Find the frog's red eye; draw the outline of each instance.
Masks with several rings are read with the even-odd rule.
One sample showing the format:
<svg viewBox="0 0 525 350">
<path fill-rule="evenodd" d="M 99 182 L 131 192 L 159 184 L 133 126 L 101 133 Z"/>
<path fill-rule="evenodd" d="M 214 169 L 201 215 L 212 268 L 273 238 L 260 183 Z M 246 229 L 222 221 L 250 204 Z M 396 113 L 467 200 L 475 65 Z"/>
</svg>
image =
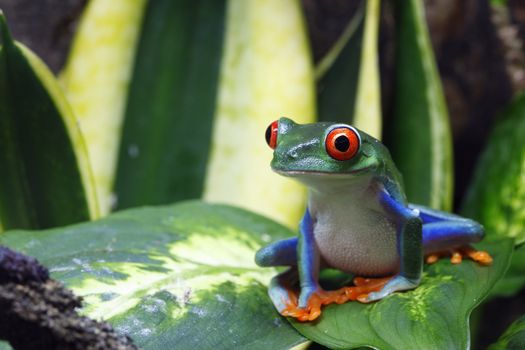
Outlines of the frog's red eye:
<svg viewBox="0 0 525 350">
<path fill-rule="evenodd" d="M 278 121 L 276 120 L 270 124 L 266 130 L 265 135 L 266 141 L 269 146 L 273 149 L 277 148 L 276 147 L 277 142 L 278 126 Z"/>
<path fill-rule="evenodd" d="M 337 127 L 330 131 L 326 137 L 325 145 L 327 153 L 333 158 L 341 161 L 348 160 L 354 157 L 358 151 L 360 146 L 360 137 L 357 131 L 353 128 L 349 126 L 344 126 L 340 127 Z"/>
</svg>

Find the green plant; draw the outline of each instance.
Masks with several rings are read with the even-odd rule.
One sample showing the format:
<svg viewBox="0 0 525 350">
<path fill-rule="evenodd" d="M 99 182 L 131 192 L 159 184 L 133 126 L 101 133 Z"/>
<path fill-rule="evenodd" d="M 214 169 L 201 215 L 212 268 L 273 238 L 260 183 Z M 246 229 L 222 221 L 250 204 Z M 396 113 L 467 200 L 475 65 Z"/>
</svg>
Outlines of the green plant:
<svg viewBox="0 0 525 350">
<path fill-rule="evenodd" d="M 470 342 L 468 319 L 472 310 L 492 292 L 515 294 L 524 286 L 522 247 L 514 248 L 524 237 L 522 214 L 525 143 L 520 137 L 525 117 L 525 95 L 518 96 L 492 134 L 462 212 L 487 225 L 487 240 L 480 245 L 496 257 L 492 267 L 480 267 L 467 262 L 455 267 L 444 260 L 425 268 L 423 284 L 414 291 L 399 293 L 371 306 L 355 303 L 328 307 L 319 323 L 289 322 L 276 313 L 266 295 L 266 285 L 275 271 L 257 268 L 253 260 L 255 251 L 270 240 L 295 235 L 293 228 L 304 206 L 304 190 L 269 173 L 269 154 L 262 136 L 267 123 L 283 114 L 303 122 L 339 118 L 379 137 L 381 129 L 378 53 L 379 0 L 365 1 L 335 46 L 316 68 L 312 65 L 300 2 L 294 0 L 140 1 L 125 3 L 92 0 L 86 9 L 67 65 L 61 76 L 62 88 L 35 55 L 11 39 L 3 15 L 1 20 L 2 48 L 0 52 L 0 162 L 7 165 L 0 180 L 0 220 L 6 232 L 0 235 L 0 243 L 37 258 L 51 270 L 52 276 L 85 298 L 82 313 L 97 319 L 106 319 L 119 331 L 130 335 L 138 346 L 149 349 L 180 348 L 218 348 L 283 349 L 308 346 L 308 339 L 331 348 L 345 349 L 367 346 L 383 349 L 412 348 L 467 348 Z M 383 131 L 396 162 L 404 173 L 409 200 L 441 209 L 452 208 L 452 148 L 448 116 L 420 0 L 395 2 L 398 26 L 394 107 Z M 163 204 L 196 198 L 233 204 L 266 215 L 279 223 L 242 209 L 193 201 L 121 211 L 93 222 L 82 222 L 107 215 L 110 209 Z M 520 342 L 519 320 L 494 347 Z M 508 165 L 515 165 L 503 178 L 497 170 Z"/>
</svg>

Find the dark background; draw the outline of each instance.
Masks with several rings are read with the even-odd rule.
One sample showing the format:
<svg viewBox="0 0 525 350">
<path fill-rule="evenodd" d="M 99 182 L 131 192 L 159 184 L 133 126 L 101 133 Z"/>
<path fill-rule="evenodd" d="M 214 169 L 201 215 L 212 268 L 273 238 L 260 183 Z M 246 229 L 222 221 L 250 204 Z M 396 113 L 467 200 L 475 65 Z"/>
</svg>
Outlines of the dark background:
<svg viewBox="0 0 525 350">
<path fill-rule="evenodd" d="M 454 141 L 455 173 L 455 207 L 459 206 L 472 174 L 476 160 L 487 141 L 491 127 L 504 107 L 509 103 L 515 92 L 525 87 L 525 0 L 508 0 L 509 11 L 502 11 L 490 7 L 488 0 L 426 0 L 425 4 L 428 24 L 449 109 Z M 31 48 L 58 74 L 63 65 L 80 15 L 87 1 L 83 0 L 0 0 L 0 8 L 5 12 L 14 37 Z M 329 49 L 357 8 L 359 0 L 303 0 L 314 58 L 317 62 Z M 519 315 L 525 313 L 525 307 L 519 299 L 499 299 L 488 304 L 480 314 L 485 321 L 479 330 L 479 338 L 474 342 L 476 348 L 484 348 L 498 337 L 505 328 Z M 383 5 L 380 41 L 383 109 L 388 119 L 393 72 L 393 41 L 395 37 L 395 22 L 391 1 L 383 1 Z"/>
</svg>

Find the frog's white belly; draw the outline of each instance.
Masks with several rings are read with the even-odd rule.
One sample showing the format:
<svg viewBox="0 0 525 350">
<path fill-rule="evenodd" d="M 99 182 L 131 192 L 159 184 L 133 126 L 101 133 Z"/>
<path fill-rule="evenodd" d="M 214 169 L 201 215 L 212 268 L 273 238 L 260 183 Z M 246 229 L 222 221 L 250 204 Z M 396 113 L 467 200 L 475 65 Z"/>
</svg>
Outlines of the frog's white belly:
<svg viewBox="0 0 525 350">
<path fill-rule="evenodd" d="M 322 257 L 324 261 L 333 267 L 349 273 L 372 276 L 377 275 L 386 275 L 396 273 L 399 267 L 399 258 L 397 250 L 397 239 L 395 223 L 388 218 L 380 206 L 367 196 L 343 196 L 328 202 L 324 201 L 320 203 L 310 202 L 312 214 L 314 218 L 314 236 Z"/>
</svg>

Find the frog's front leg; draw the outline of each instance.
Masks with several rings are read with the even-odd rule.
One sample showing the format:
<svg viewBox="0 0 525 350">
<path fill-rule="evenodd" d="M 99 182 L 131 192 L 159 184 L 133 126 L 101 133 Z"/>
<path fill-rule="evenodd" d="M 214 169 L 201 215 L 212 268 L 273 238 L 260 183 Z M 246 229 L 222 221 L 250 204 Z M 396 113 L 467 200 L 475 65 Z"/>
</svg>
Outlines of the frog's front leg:
<svg viewBox="0 0 525 350">
<path fill-rule="evenodd" d="M 389 295 L 394 292 L 412 289 L 419 285 L 422 273 L 423 260 L 422 237 L 422 221 L 419 217 L 417 212 L 408 208 L 402 203 L 399 202 L 385 190 L 381 190 L 378 194 L 380 203 L 384 210 L 395 220 L 397 231 L 397 247 L 400 260 L 399 273 L 389 280 L 381 290 L 359 297 L 359 301 L 364 302 L 368 302 L 381 299 Z"/>
<path fill-rule="evenodd" d="M 297 259 L 297 265 L 299 273 L 300 291 L 299 296 L 297 300 L 293 300 L 294 295 L 290 294 L 291 301 L 281 313 L 285 316 L 289 316 L 294 317 L 301 321 L 312 321 L 321 315 L 321 306 L 333 303 L 345 303 L 348 299 L 344 289 L 333 291 L 327 291 L 323 290 L 319 283 L 320 259 L 320 253 L 315 241 L 313 228 L 314 223 L 308 208 L 300 224 L 300 235 L 298 240 Z"/>
<path fill-rule="evenodd" d="M 282 314 L 291 304 L 297 305 L 297 297 L 294 288 L 298 281 L 297 262 L 297 250 L 298 240 L 296 236 L 292 238 L 285 239 L 272 243 L 262 248 L 256 253 L 255 258 L 256 264 L 262 267 L 285 266 L 290 266 L 291 268 L 284 272 L 272 278 L 268 289 L 268 293 L 276 309 Z"/>
</svg>

